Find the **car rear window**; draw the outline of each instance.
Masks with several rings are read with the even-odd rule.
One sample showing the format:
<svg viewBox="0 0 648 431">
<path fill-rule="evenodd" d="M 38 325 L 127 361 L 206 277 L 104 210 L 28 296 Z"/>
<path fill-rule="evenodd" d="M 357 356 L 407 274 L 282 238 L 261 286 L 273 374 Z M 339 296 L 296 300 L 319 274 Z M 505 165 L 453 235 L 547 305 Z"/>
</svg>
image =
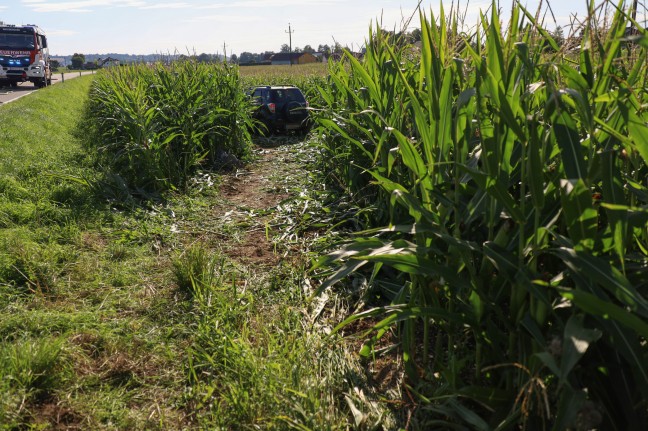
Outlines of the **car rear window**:
<svg viewBox="0 0 648 431">
<path fill-rule="evenodd" d="M 299 89 L 294 88 L 292 89 L 275 89 L 271 90 L 271 100 L 276 103 L 286 103 L 294 101 L 296 102 L 303 103 L 305 102 L 305 98 Z"/>
</svg>

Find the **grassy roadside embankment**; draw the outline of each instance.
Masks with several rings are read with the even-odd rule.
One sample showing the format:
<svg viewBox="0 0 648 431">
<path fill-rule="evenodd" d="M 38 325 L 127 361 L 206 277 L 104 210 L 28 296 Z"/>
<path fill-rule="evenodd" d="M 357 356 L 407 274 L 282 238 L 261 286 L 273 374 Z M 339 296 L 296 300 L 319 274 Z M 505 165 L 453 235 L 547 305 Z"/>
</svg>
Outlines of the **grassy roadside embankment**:
<svg viewBox="0 0 648 431">
<path fill-rule="evenodd" d="M 308 179 L 299 166 L 300 148 L 272 150 L 251 174 L 225 179 L 218 193 L 219 177 L 201 174 L 185 195 L 169 195 L 166 203 L 132 207 L 106 197 L 95 161 L 82 144 L 87 129 L 80 121 L 93 77 L 84 77 L 40 91 L 30 97 L 0 108 L 0 371 L 0 426 L 4 429 L 26 428 L 133 429 L 240 429 L 259 427 L 266 429 L 346 429 L 352 419 L 360 427 L 385 421 L 385 413 L 360 390 L 365 376 L 349 351 L 313 324 L 303 298 L 309 294 L 299 240 L 289 240 L 287 234 L 308 210 L 308 204 L 295 199 Z"/>
<path fill-rule="evenodd" d="M 148 224 L 129 214 L 113 210 L 93 189 L 70 179 L 75 178 L 93 183 L 98 176 L 77 135 L 84 130 L 79 123 L 92 78 L 80 78 L 58 85 L 2 108 L 0 135 L 2 157 L 0 255 L 0 334 L 2 342 L 0 423 L 8 430 L 18 426 L 46 427 L 55 425 L 100 428 L 127 428 L 168 422 L 182 423 L 184 414 L 170 400 L 179 400 L 179 385 L 183 381 L 182 364 L 175 360 L 180 355 L 179 346 L 168 342 L 157 316 L 164 300 L 154 294 L 165 290 L 162 279 L 165 264 L 156 260 L 149 243 Z"/>
</svg>

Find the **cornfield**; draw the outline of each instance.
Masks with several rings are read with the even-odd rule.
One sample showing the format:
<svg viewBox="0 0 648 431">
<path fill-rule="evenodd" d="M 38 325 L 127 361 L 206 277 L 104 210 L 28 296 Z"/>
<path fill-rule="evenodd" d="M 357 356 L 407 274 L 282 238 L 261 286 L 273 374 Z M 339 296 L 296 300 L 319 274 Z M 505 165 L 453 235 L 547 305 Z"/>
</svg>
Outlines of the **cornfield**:
<svg viewBox="0 0 648 431">
<path fill-rule="evenodd" d="M 371 357 L 388 350 L 382 340 L 388 332 L 394 335 L 407 372 L 407 390 L 419 405 L 411 423 L 421 429 L 593 429 L 620 430 L 648 428 L 648 140 L 648 37 L 643 29 L 638 36 L 626 38 L 626 27 L 642 28 L 627 15 L 623 1 L 614 7 L 616 12 L 602 32 L 591 2 L 590 20 L 582 30 L 578 49 L 567 53 L 519 2 L 515 2 L 505 29 L 495 3 L 471 34 L 460 33 L 459 17 L 420 13 L 422 42 L 419 50 L 403 44 L 378 28 L 370 29 L 365 58 L 359 61 L 348 53 L 343 63 L 331 63 L 327 85 L 318 87 L 325 107 L 317 114 L 322 138 L 320 164 L 326 180 L 363 209 L 365 230 L 334 252 L 319 259 L 313 269 L 326 276 L 320 292 L 353 275 L 366 289 L 364 298 L 382 298 L 383 302 L 354 314 L 339 325 L 338 329 L 360 319 L 371 319 L 373 327 L 361 353 Z"/>
<path fill-rule="evenodd" d="M 225 158 L 233 156 L 243 160 L 249 157 L 251 147 L 249 131 L 252 126 L 249 101 L 240 89 L 238 67 L 229 65 L 208 65 L 185 60 L 168 66 L 160 64 L 127 66 L 103 71 L 93 84 L 87 114 L 92 145 L 99 151 L 109 171 L 119 176 L 120 182 L 133 191 L 139 191 L 145 194 L 183 187 L 199 168 L 215 167 Z"/>
<path fill-rule="evenodd" d="M 241 84 L 244 88 L 248 88 L 259 85 L 289 85 L 296 86 L 301 89 L 304 93 L 311 106 L 321 106 L 323 102 L 321 101 L 320 96 L 319 87 L 326 85 L 326 78 L 328 74 L 328 68 L 326 64 L 318 63 L 311 63 L 302 65 L 256 66 L 246 66 L 240 68 L 241 79 Z"/>
<path fill-rule="evenodd" d="M 365 228 L 337 250 L 318 259 L 312 271 L 323 278 L 321 292 L 354 276 L 364 291 L 363 302 L 372 304 L 339 323 L 338 330 L 363 318 L 373 322 L 361 353 L 371 358 L 394 351 L 386 342 L 395 342 L 405 367 L 408 398 L 418 406 L 409 421 L 413 429 L 602 429 L 611 430 L 648 429 L 648 120 L 648 35 L 626 12 L 624 2 L 605 4 L 616 11 L 609 21 L 598 22 L 594 2 L 575 46 L 561 47 L 529 11 L 515 1 L 505 25 L 495 3 L 469 34 L 462 31 L 460 14 L 420 14 L 421 44 L 415 47 L 376 27 L 369 30 L 364 60 L 347 53 L 342 62 L 330 62 L 326 76 L 303 73 L 286 78 L 267 69 L 241 76 L 236 66 L 181 62 L 170 65 L 122 67 L 101 73 L 93 85 L 88 112 L 88 137 L 104 164 L 129 190 L 145 194 L 184 187 L 198 169 L 216 167 L 223 153 L 244 160 L 250 155 L 251 107 L 244 90 L 254 85 L 293 84 L 305 91 L 319 125 L 319 171 L 327 174 L 321 179 L 359 208 L 354 225 Z"/>
</svg>

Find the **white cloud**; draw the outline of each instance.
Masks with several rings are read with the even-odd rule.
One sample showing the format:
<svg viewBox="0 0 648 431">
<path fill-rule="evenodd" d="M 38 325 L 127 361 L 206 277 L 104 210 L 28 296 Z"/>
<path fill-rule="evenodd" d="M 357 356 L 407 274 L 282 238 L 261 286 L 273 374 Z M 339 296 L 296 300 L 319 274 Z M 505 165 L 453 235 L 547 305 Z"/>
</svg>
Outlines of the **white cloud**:
<svg viewBox="0 0 648 431">
<path fill-rule="evenodd" d="M 175 9 L 190 8 L 191 6 L 190 4 L 182 2 L 178 2 L 180 3 L 160 3 L 152 5 L 143 5 L 138 8 L 141 9 L 146 10 L 155 9 Z"/>
<path fill-rule="evenodd" d="M 232 4 L 218 3 L 201 7 L 201 9 L 211 9 L 234 8 L 275 8 L 279 7 L 302 6 L 312 7 L 319 6 L 329 6 L 338 5 L 346 2 L 346 0 L 310 0 L 307 4 L 302 0 L 247 0 L 243 1 L 239 1 Z"/>
<path fill-rule="evenodd" d="M 145 3 L 141 1 L 125 0 L 84 0 L 74 1 L 52 2 L 48 2 L 41 0 L 22 0 L 21 2 L 30 9 L 35 12 L 53 13 L 54 12 L 90 12 L 94 9 L 100 7 L 132 7 L 145 5 Z"/>
<path fill-rule="evenodd" d="M 213 22 L 236 23 L 243 23 L 258 22 L 262 21 L 267 20 L 264 16 L 248 15 L 205 15 L 188 20 L 184 21 L 189 23 L 202 22 Z"/>
<path fill-rule="evenodd" d="M 144 1 L 131 1 L 127 2 L 123 2 L 119 4 L 116 4 L 113 6 L 118 7 L 124 7 L 122 8 L 131 7 L 143 7 L 147 5 L 148 4 Z"/>
<path fill-rule="evenodd" d="M 62 29 L 58 30 L 54 29 L 56 30 L 48 30 L 47 33 L 48 36 L 74 36 L 78 34 L 79 34 L 79 32 L 74 30 L 66 30 Z"/>
</svg>

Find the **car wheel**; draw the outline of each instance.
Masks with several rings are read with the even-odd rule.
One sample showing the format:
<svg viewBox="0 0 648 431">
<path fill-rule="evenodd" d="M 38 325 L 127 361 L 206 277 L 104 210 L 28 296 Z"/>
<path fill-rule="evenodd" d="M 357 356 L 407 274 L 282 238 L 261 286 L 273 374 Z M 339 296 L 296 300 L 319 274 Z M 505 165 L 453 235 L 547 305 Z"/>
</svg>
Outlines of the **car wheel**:
<svg viewBox="0 0 648 431">
<path fill-rule="evenodd" d="M 260 130 L 260 134 L 263 136 L 270 136 L 275 133 L 275 128 L 270 122 L 264 121 L 261 123 Z"/>
</svg>

